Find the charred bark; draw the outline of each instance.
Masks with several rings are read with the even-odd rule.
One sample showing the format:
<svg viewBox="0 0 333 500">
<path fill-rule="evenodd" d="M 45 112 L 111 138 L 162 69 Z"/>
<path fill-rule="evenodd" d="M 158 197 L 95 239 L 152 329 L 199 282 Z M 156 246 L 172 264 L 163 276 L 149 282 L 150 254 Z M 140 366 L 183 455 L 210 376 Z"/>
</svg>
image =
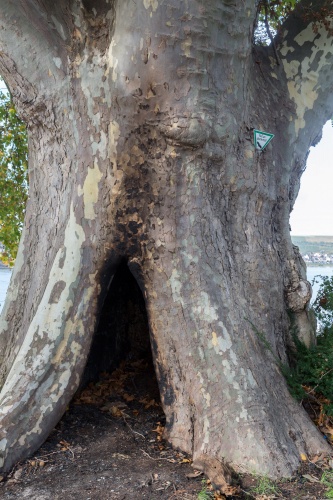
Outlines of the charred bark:
<svg viewBox="0 0 333 500">
<path fill-rule="evenodd" d="M 0 55 L 0 67 L 29 126 L 31 191 L 20 252 L 2 318 L 1 347 L 0 467 L 7 471 L 15 461 L 36 449 L 59 419 L 79 385 L 110 280 L 124 260 L 144 293 L 154 361 L 167 423 L 166 436 L 174 446 L 193 454 L 194 464 L 209 472 L 214 464 L 215 484 L 222 478 L 225 460 L 238 470 L 254 470 L 274 476 L 290 475 L 298 464 L 300 453 L 315 453 L 329 449 L 300 407 L 294 403 L 274 359 L 264 350 L 251 324 L 265 334 L 276 355 L 285 363 L 288 356 L 290 313 L 294 316 L 303 338 L 311 338 L 312 332 L 306 311 L 311 292 L 300 257 L 295 252 L 289 236 L 289 218 L 308 150 L 333 107 L 329 92 L 332 70 L 332 41 L 324 27 L 314 34 L 308 21 L 287 26 L 277 48 L 282 65 L 277 66 L 271 47 L 252 50 L 251 41 L 256 5 L 248 0 L 236 6 L 221 1 L 164 3 L 154 0 L 93 3 L 74 1 L 43 10 L 37 2 L 21 2 L 18 9 L 9 1 L 1 14 L 2 42 L 9 36 L 8 46 Z M 274 141 L 261 153 L 252 144 L 253 128 L 274 132 Z M 10 44 L 26 36 L 37 68 L 25 63 L 22 44 Z"/>
</svg>

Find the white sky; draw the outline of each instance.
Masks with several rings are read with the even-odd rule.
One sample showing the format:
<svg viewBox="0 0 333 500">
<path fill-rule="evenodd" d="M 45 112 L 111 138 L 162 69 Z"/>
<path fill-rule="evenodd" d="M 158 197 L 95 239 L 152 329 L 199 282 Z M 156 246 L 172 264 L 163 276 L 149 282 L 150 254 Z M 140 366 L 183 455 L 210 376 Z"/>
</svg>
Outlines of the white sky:
<svg viewBox="0 0 333 500">
<path fill-rule="evenodd" d="M 330 121 L 324 125 L 322 139 L 316 147 L 311 148 L 307 163 L 307 167 L 301 178 L 301 187 L 290 218 L 291 234 L 295 236 L 305 235 L 333 235 L 333 129 Z"/>
</svg>

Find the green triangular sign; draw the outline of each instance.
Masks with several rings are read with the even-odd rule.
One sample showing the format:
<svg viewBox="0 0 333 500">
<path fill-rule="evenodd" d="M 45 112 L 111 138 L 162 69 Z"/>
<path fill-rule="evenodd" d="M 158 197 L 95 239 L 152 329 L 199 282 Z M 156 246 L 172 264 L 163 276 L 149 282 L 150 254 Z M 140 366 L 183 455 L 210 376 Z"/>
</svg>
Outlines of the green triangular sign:
<svg viewBox="0 0 333 500">
<path fill-rule="evenodd" d="M 254 130 L 254 144 L 256 149 L 262 151 L 274 137 L 274 134 L 269 133 L 264 131 Z"/>
</svg>

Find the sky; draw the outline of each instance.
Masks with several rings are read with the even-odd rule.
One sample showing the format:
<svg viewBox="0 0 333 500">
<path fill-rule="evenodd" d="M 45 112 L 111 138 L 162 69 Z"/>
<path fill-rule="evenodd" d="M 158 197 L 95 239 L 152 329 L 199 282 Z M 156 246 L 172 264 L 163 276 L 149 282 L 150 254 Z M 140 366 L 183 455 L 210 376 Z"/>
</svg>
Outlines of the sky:
<svg viewBox="0 0 333 500">
<path fill-rule="evenodd" d="M 291 235 L 297 236 L 320 235 L 333 235 L 333 129 L 330 121 L 325 124 L 323 131 L 323 135 L 321 140 L 316 147 L 311 148 L 307 163 L 307 167 L 302 176 L 300 190 L 290 217 Z"/>
</svg>

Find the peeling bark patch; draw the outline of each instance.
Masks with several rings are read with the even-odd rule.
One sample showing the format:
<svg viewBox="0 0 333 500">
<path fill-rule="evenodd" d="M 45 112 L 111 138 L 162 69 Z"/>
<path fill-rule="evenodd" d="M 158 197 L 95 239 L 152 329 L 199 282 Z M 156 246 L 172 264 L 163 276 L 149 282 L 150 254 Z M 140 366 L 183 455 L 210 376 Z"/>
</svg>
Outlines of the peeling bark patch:
<svg viewBox="0 0 333 500">
<path fill-rule="evenodd" d="M 174 302 L 178 302 L 182 304 L 183 304 L 183 300 L 181 294 L 182 283 L 180 277 L 180 275 L 177 269 L 174 269 L 170 278 L 169 282 L 172 290 L 172 294 Z"/>
<path fill-rule="evenodd" d="M 296 106 L 295 131 L 297 135 L 305 126 L 305 114 L 307 110 L 312 110 L 319 95 L 320 88 L 320 84 L 319 80 L 325 66 L 331 65 L 331 60 L 328 56 L 332 54 L 332 49 L 331 44 L 328 39 L 328 34 L 324 28 L 321 28 L 318 33 L 314 33 L 311 23 L 309 26 L 304 30 L 293 40 L 292 45 L 285 43 L 281 50 L 281 54 L 284 56 L 282 60 L 284 68 L 288 81 L 288 88 L 289 94 Z M 309 55 L 299 59 L 299 46 L 303 51 L 307 50 Z M 308 49 L 307 42 L 311 43 Z"/>
<path fill-rule="evenodd" d="M 0 451 L 4 451 L 6 447 L 7 441 L 7 439 L 3 438 L 2 440 L 1 438 L 0 445 Z"/>
<path fill-rule="evenodd" d="M 217 320 L 218 320 L 218 316 L 217 307 L 214 306 L 210 304 L 210 299 L 207 293 L 205 292 L 201 292 L 201 298 L 199 302 L 201 304 L 193 308 L 193 311 L 197 314 L 203 317 L 204 317 L 207 322 L 213 322 Z"/>
<path fill-rule="evenodd" d="M 84 215 L 86 219 L 90 220 L 94 220 L 96 216 L 94 206 L 98 200 L 99 191 L 98 184 L 102 177 L 102 173 L 99 169 L 96 159 L 93 168 L 88 168 L 88 171 L 82 190 L 79 186 L 78 191 L 79 196 L 83 195 L 84 209 Z"/>
<path fill-rule="evenodd" d="M 118 60 L 114 57 L 113 52 L 113 47 L 117 46 L 116 45 L 116 43 L 113 39 L 112 41 L 109 48 L 108 55 L 110 68 L 112 68 L 112 80 L 114 83 L 117 79 L 117 77 L 118 75 L 116 70 L 118 65 Z"/>
<path fill-rule="evenodd" d="M 144 7 L 148 10 L 150 7 L 154 13 L 157 10 L 158 6 L 158 0 L 143 0 Z"/>
<path fill-rule="evenodd" d="M 231 348 L 231 340 L 228 334 L 226 338 L 222 338 L 221 336 L 217 336 L 216 332 L 212 332 L 212 344 L 216 353 L 220 355 L 221 355 Z"/>
<path fill-rule="evenodd" d="M 191 54 L 192 38 L 188 36 L 184 42 L 182 42 L 181 47 L 183 51 L 185 56 L 189 58 L 190 56 L 191 58 Z"/>
<path fill-rule="evenodd" d="M 66 287 L 66 283 L 63 281 L 58 281 L 54 286 L 51 292 L 50 298 L 49 300 L 49 304 L 56 303 L 58 303 L 62 292 L 65 288 Z"/>
</svg>

